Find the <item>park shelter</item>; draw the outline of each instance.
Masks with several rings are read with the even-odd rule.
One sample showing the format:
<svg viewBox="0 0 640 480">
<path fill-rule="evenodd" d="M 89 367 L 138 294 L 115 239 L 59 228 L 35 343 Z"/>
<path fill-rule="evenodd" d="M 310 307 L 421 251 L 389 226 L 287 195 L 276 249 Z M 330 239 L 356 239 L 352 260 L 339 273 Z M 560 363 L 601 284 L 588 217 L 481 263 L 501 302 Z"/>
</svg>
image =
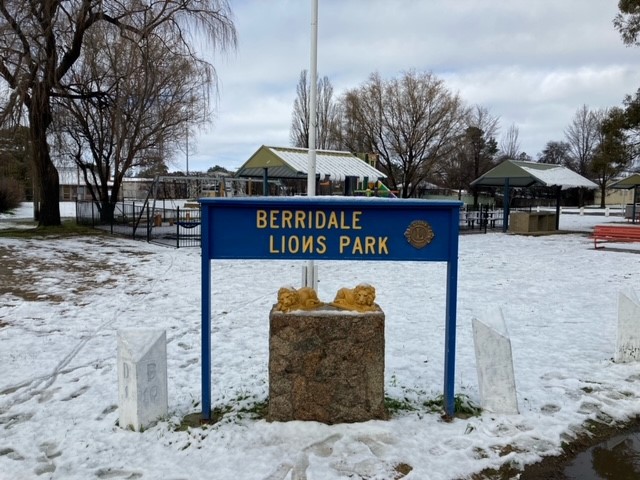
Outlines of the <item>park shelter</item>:
<svg viewBox="0 0 640 480">
<path fill-rule="evenodd" d="M 306 188 L 308 169 L 308 148 L 261 146 L 240 168 L 236 173 L 236 177 L 257 178 L 262 178 L 265 187 L 269 179 L 300 180 L 300 184 Z M 325 150 L 316 150 L 316 175 L 321 182 L 337 182 L 341 183 L 355 177 L 359 181 L 375 181 L 386 178 L 386 175 L 367 162 L 349 152 Z"/>
<path fill-rule="evenodd" d="M 631 210 L 632 210 L 631 214 L 632 222 L 635 223 L 638 216 L 637 205 L 640 200 L 638 192 L 640 187 L 640 174 L 636 173 L 610 184 L 608 188 L 615 189 L 633 189 L 634 192 Z"/>
<path fill-rule="evenodd" d="M 560 200 L 560 193 L 562 189 L 581 187 L 593 189 L 598 187 L 594 182 L 561 165 L 513 160 L 506 160 L 470 183 L 475 187 L 504 187 L 504 213 L 503 232 L 508 229 L 509 200 L 510 188 L 526 188 L 536 186 L 551 187 L 556 189 L 556 230 L 559 226 Z"/>
</svg>

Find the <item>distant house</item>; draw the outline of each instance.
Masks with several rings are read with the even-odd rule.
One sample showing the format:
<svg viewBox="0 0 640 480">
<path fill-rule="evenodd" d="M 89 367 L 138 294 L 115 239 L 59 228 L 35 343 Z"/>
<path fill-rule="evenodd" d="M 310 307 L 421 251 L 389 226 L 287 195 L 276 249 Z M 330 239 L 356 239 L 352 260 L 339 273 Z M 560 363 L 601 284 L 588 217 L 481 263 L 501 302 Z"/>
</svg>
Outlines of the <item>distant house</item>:
<svg viewBox="0 0 640 480">
<path fill-rule="evenodd" d="M 65 166 L 63 167 L 59 166 L 57 167 L 59 178 L 59 201 L 91 200 L 91 197 L 83 177 L 76 166 L 69 167 Z"/>
<path fill-rule="evenodd" d="M 240 168 L 236 173 L 236 177 L 252 179 L 257 181 L 248 184 L 248 195 L 263 193 L 266 184 L 270 190 L 270 194 L 284 194 L 289 195 L 306 194 L 309 157 L 308 149 L 291 147 L 279 147 L 261 146 Z M 316 191 L 319 195 L 345 192 L 345 187 L 351 187 L 355 190 L 356 182 L 377 184 L 378 180 L 384 180 L 387 176 L 366 161 L 351 153 L 340 151 L 316 150 L 316 174 L 317 182 Z"/>
<path fill-rule="evenodd" d="M 60 201 L 91 201 L 92 199 L 88 188 L 81 170 L 75 166 L 57 166 L 59 178 L 60 191 L 59 198 Z M 143 200 L 147 198 L 149 191 L 154 180 L 142 178 L 134 178 L 124 177 L 119 194 L 119 199 L 132 200 Z M 107 184 L 111 189 L 112 180 Z"/>
<path fill-rule="evenodd" d="M 640 173 L 625 172 L 621 177 L 609 183 L 607 187 L 605 201 L 605 205 L 621 205 L 640 204 Z M 596 193 L 594 204 L 599 205 L 601 201 L 601 190 Z"/>
<path fill-rule="evenodd" d="M 119 200 L 144 200 L 148 197 L 154 183 L 154 179 L 150 178 L 128 177 L 123 178 L 119 194 Z"/>
</svg>

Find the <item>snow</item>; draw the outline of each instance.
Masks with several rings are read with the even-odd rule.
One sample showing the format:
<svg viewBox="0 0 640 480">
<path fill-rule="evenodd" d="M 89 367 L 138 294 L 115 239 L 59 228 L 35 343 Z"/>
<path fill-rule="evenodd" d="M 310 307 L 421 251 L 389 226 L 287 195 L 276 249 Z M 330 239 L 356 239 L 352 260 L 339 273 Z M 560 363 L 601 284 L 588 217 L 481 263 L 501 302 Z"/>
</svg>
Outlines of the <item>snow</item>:
<svg viewBox="0 0 640 480">
<path fill-rule="evenodd" d="M 533 168 L 522 165 L 520 165 L 522 169 L 540 181 L 546 186 L 560 186 L 564 188 L 584 187 L 587 188 L 598 188 L 597 184 L 573 171 L 565 167 L 561 166 L 547 169 Z"/>
<path fill-rule="evenodd" d="M 447 423 L 423 404 L 443 393 L 445 263 L 319 262 L 319 298 L 329 302 L 340 287 L 368 283 L 376 287 L 377 301 L 386 314 L 385 395 L 416 408 L 395 412 L 390 420 L 328 426 L 313 422 L 270 423 L 244 412 L 268 398 L 268 316 L 280 286 L 299 285 L 303 262 L 270 261 L 217 261 L 212 263 L 212 404 L 218 408 L 233 407 L 218 424 L 181 430 L 176 427 L 186 415 L 200 412 L 200 257 L 198 249 L 173 249 L 116 237 L 0 239 L 0 280 L 0 329 L 0 480 L 47 478 L 71 480 L 93 478 L 317 480 L 321 479 L 394 479 L 394 466 L 405 464 L 413 468 L 405 478 L 440 480 L 463 478 L 483 469 L 511 462 L 520 466 L 560 452 L 561 443 L 574 437 L 587 419 L 624 420 L 640 413 L 640 372 L 637 364 L 613 363 L 617 326 L 617 301 L 620 290 L 639 290 L 640 258 L 628 245 L 596 251 L 587 233 L 593 225 L 622 219 L 600 215 L 562 214 L 561 228 L 579 233 L 534 237 L 493 233 L 460 236 L 458 311 L 455 391 L 478 403 L 479 397 L 471 321 L 491 306 L 501 307 L 511 340 L 520 415 L 484 414 Z M 150 328 L 167 330 L 169 416 L 141 433 L 118 428 L 117 331 L 126 328 Z"/>
</svg>

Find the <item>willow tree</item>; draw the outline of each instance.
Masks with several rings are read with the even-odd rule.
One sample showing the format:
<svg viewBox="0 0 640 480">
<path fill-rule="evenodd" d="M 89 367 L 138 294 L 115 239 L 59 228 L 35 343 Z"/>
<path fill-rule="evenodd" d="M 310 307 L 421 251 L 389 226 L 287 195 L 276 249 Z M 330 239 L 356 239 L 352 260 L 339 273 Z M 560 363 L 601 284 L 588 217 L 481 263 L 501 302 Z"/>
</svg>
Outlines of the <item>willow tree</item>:
<svg viewBox="0 0 640 480">
<path fill-rule="evenodd" d="M 358 88 L 347 92 L 343 98 L 343 121 L 347 125 L 343 128 L 357 134 L 359 143 L 368 146 L 370 151 L 379 155 L 380 164 L 387 174 L 393 189 L 402 190 L 402 196 L 406 198 L 414 196 L 421 183 L 433 176 L 439 163 L 449 156 L 455 148 L 456 140 L 464 133 L 467 110 L 458 95 L 448 90 L 443 81 L 430 73 L 410 71 L 390 80 L 384 80 L 377 74 L 371 75 L 368 81 Z"/>
<path fill-rule="evenodd" d="M 167 160 L 194 127 L 205 123 L 210 119 L 207 94 L 213 78 L 208 64 L 193 58 L 183 44 L 170 36 L 166 38 L 152 35 L 135 42 L 124 38 L 112 29 L 99 27 L 87 34 L 85 52 L 69 74 L 69 85 L 74 94 L 54 100 L 58 121 L 54 129 L 57 134 L 59 153 L 63 158 L 71 160 L 83 174 L 88 190 L 99 209 L 102 221 L 111 221 L 119 196 L 123 179 L 137 170 L 166 170 Z"/>
<path fill-rule="evenodd" d="M 1 111 L 0 121 L 18 123 L 26 117 L 33 147 L 33 162 L 39 196 L 39 223 L 44 226 L 60 224 L 59 195 L 59 177 L 51 156 L 49 140 L 54 117 L 52 99 L 73 96 L 69 78 L 71 70 L 81 57 L 89 33 L 99 25 L 111 27 L 124 38 L 134 42 L 153 36 L 175 39 L 186 47 L 191 57 L 197 57 L 190 45 L 194 39 L 193 35 L 198 32 L 216 48 L 224 50 L 235 45 L 236 38 L 229 5 L 226 0 L 82 0 L 2 0 L 0 4 L 0 76 L 10 94 Z M 100 95 L 96 92 L 87 91 L 82 95 Z"/>
</svg>

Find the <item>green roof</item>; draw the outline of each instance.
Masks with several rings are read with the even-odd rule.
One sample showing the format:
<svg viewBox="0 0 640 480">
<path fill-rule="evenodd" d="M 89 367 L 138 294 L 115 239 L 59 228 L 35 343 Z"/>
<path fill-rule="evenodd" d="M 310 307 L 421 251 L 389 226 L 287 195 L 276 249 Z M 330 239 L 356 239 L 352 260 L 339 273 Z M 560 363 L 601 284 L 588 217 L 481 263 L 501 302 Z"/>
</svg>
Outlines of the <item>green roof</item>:
<svg viewBox="0 0 640 480">
<path fill-rule="evenodd" d="M 261 146 L 240 168 L 236 174 L 239 177 L 263 177 L 265 167 L 269 178 L 296 179 L 306 179 L 308 167 L 308 149 L 289 147 L 277 147 Z M 321 179 L 327 178 L 336 181 L 344 181 L 345 177 L 350 176 L 358 177 L 361 181 L 366 177 L 372 181 L 387 177 L 386 175 L 356 156 L 349 152 L 322 150 L 316 150 L 316 174 L 319 174 Z"/>
<path fill-rule="evenodd" d="M 545 186 L 555 186 L 563 188 L 581 187 L 592 188 L 597 188 L 597 185 L 588 179 L 561 165 L 513 160 L 506 160 L 478 178 L 471 183 L 474 186 L 504 186 L 507 179 L 510 187 L 528 187 L 536 185 Z"/>
<path fill-rule="evenodd" d="M 640 174 L 636 173 L 617 181 L 609 185 L 609 188 L 618 189 L 630 189 L 640 185 Z"/>
</svg>

